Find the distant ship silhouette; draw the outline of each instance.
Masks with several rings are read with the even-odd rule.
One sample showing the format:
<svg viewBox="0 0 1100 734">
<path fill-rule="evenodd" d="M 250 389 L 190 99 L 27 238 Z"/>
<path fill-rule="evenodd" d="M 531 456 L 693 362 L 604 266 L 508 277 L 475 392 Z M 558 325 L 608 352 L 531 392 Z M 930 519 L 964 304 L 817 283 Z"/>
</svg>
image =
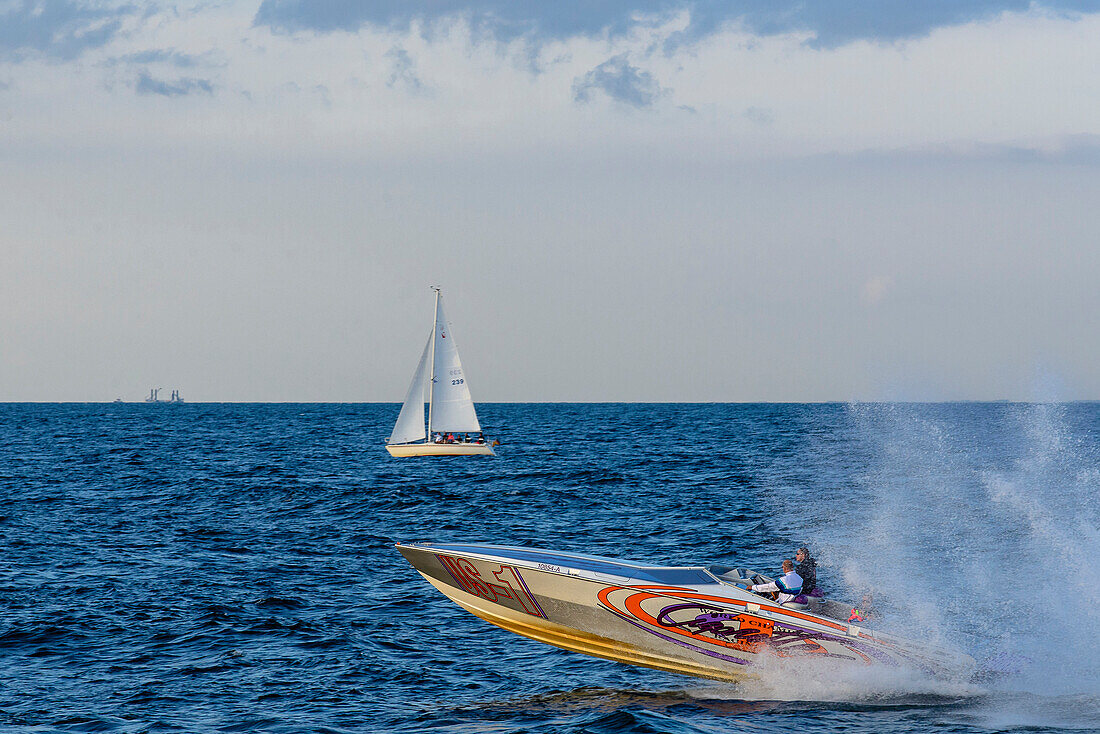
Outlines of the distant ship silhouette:
<svg viewBox="0 0 1100 734">
<path fill-rule="evenodd" d="M 159 399 L 159 393 L 162 388 L 152 388 L 149 395 L 145 400 L 146 403 L 181 403 L 185 402 L 181 396 L 179 390 L 173 390 L 170 399 L 166 401 Z"/>
</svg>

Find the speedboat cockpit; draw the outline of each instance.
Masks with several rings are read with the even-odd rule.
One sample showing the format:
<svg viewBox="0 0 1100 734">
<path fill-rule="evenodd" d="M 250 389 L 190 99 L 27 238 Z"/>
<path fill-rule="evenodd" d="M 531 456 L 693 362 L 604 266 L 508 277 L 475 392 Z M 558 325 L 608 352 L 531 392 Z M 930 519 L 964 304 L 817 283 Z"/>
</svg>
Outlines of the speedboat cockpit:
<svg viewBox="0 0 1100 734">
<path fill-rule="evenodd" d="M 837 601 L 827 599 L 823 596 L 813 596 L 803 593 L 796 596 L 791 600 L 779 605 L 786 608 L 800 610 L 808 610 L 816 614 L 820 614 L 837 620 L 846 621 L 850 613 L 850 607 Z M 707 571 L 722 583 L 737 586 L 755 585 L 773 583 L 773 578 L 745 568 L 736 568 L 717 564 L 706 567 Z"/>
</svg>

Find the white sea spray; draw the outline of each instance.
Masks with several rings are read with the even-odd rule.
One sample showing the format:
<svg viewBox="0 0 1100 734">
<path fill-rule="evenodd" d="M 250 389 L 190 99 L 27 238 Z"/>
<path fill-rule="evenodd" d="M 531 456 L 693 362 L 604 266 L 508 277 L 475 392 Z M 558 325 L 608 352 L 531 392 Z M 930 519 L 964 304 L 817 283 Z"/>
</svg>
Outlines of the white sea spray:
<svg viewBox="0 0 1100 734">
<path fill-rule="evenodd" d="M 949 696 L 982 694 L 980 711 L 1002 722 L 1077 721 L 1100 700 L 1100 523 L 1100 451 L 1070 404 L 953 405 L 854 404 L 837 427 L 865 464 L 853 471 L 854 485 L 844 494 L 822 494 L 821 501 L 837 503 L 809 533 L 821 562 L 820 578 L 833 585 L 829 594 L 854 599 L 870 591 L 881 619 L 876 625 L 906 637 L 966 652 L 999 674 L 981 680 L 979 687 L 964 681 L 933 681 L 910 671 L 862 676 L 838 671 L 823 675 L 811 665 L 803 665 L 789 679 L 766 669 L 758 682 L 738 687 L 738 696 L 847 700 L 932 693 Z M 1042 700 L 1021 708 L 1019 693 Z"/>
</svg>

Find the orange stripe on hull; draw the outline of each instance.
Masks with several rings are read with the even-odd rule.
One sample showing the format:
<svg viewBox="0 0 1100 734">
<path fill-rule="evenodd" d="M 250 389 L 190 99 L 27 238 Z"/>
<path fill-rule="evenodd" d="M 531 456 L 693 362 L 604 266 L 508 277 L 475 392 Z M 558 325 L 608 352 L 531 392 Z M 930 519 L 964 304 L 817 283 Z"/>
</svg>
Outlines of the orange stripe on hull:
<svg viewBox="0 0 1100 734">
<path fill-rule="evenodd" d="M 681 587 L 642 585 L 636 586 L 614 586 L 606 587 L 598 593 L 598 598 L 604 604 L 611 607 L 606 596 L 615 590 L 662 592 L 653 594 L 653 596 L 670 596 L 670 598 L 684 598 L 696 600 L 708 601 L 720 604 L 747 607 L 749 601 L 727 597 L 703 594 Z M 778 606 L 760 604 L 761 610 L 779 614 L 822 625 L 847 633 L 848 627 L 823 618 L 805 614 Z"/>
</svg>

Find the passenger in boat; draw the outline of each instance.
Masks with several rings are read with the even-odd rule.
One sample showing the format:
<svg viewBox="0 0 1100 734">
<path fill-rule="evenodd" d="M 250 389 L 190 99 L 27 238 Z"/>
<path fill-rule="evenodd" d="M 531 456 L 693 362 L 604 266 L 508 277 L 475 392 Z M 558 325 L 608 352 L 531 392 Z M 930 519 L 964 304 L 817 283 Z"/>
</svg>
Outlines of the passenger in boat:
<svg viewBox="0 0 1100 734">
<path fill-rule="evenodd" d="M 803 546 L 797 550 L 795 558 L 797 565 L 794 570 L 802 579 L 803 583 L 802 588 L 803 594 L 810 596 L 824 596 L 817 590 L 816 569 L 816 562 L 811 556 L 807 547 Z"/>
<path fill-rule="evenodd" d="M 754 584 L 749 589 L 754 593 L 769 592 L 777 594 L 776 601 L 781 604 L 791 601 L 802 592 L 803 580 L 794 570 L 793 562 L 786 558 L 782 563 L 782 568 L 784 575 L 773 582 L 765 584 Z"/>
<path fill-rule="evenodd" d="M 442 444 L 444 441 L 443 433 L 439 432 L 435 432 L 433 436 L 433 442 L 437 444 Z"/>
<path fill-rule="evenodd" d="M 480 434 L 479 432 L 477 439 L 476 438 L 476 443 L 480 444 L 484 444 L 485 442 L 485 438 L 483 432 L 481 432 Z"/>
<path fill-rule="evenodd" d="M 446 443 L 450 444 L 451 443 L 455 443 L 455 437 L 453 433 L 448 433 L 446 436 Z"/>
<path fill-rule="evenodd" d="M 462 442 L 465 443 L 469 443 L 470 441 L 469 433 L 465 433 Z"/>
</svg>

